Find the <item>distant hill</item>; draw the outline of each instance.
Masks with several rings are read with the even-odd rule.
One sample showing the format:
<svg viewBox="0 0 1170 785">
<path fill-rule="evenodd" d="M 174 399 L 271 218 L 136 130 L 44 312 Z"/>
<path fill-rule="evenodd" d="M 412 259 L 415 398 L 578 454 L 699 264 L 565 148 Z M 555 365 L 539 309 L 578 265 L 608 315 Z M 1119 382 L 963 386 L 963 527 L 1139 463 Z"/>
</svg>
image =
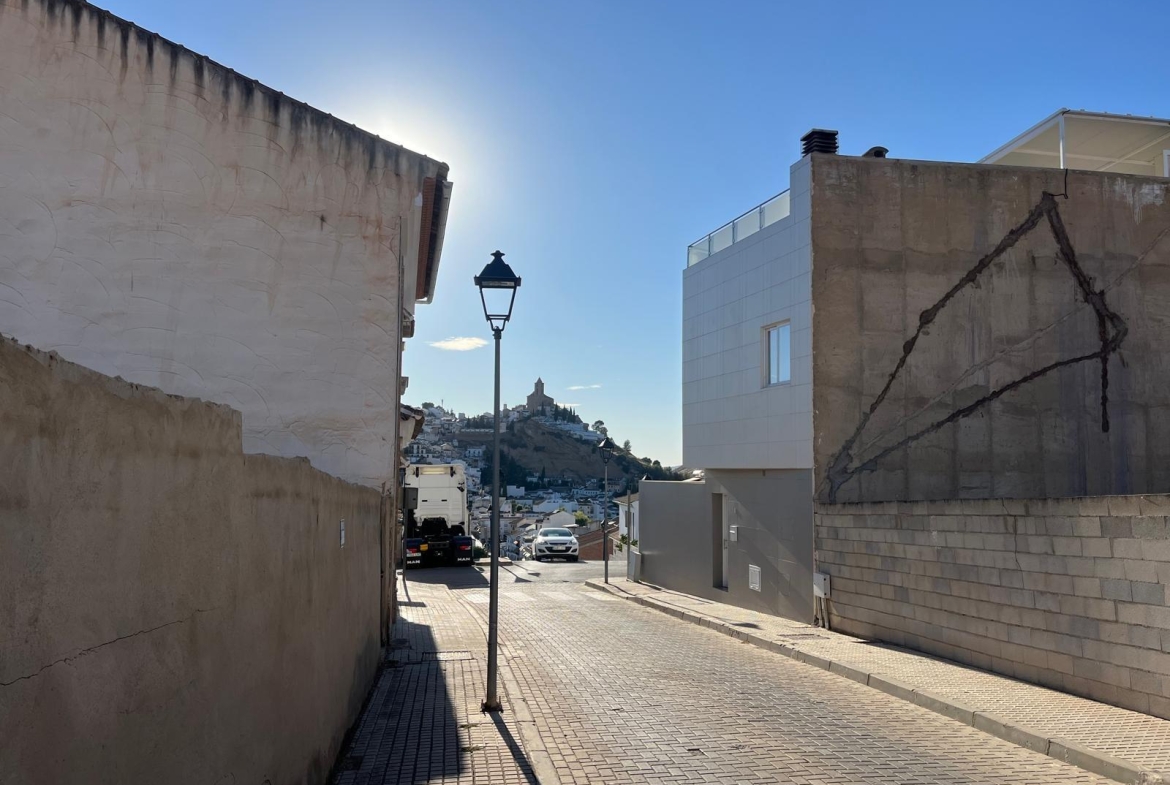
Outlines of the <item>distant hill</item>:
<svg viewBox="0 0 1170 785">
<path fill-rule="evenodd" d="M 546 426 L 534 419 L 522 419 L 509 425 L 507 431 L 501 434 L 501 484 L 525 485 L 528 476 L 544 474 L 548 480 L 565 477 L 579 482 L 592 478 L 603 479 L 605 465 L 595 445 L 579 440 L 560 430 Z M 621 478 L 628 478 L 636 484 L 643 476 L 655 480 L 681 479 L 680 475 L 650 460 L 619 452 L 609 463 L 609 474 L 611 489 L 621 484 Z M 486 448 L 487 465 L 482 478 L 490 484 L 491 433 L 463 433 L 458 434 L 460 444 L 483 444 Z"/>
</svg>

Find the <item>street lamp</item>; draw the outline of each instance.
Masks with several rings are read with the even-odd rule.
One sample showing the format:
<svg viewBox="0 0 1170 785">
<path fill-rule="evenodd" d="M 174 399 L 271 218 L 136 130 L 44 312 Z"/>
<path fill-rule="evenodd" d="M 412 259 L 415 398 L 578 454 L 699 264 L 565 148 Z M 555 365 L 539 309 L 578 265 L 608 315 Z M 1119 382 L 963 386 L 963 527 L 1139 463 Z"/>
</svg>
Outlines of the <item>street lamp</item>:
<svg viewBox="0 0 1170 785">
<path fill-rule="evenodd" d="M 606 520 L 608 513 L 609 496 L 608 483 L 608 462 L 618 448 L 615 442 L 606 435 L 598 447 L 604 463 L 604 496 L 602 522 L 602 548 L 604 567 L 604 583 L 609 584 L 609 577 L 608 556 L 609 552 L 607 538 L 607 524 Z"/>
<path fill-rule="evenodd" d="M 493 479 L 493 498 L 490 527 L 490 587 L 487 692 L 481 710 L 487 712 L 501 711 L 501 706 L 497 692 L 497 640 L 500 519 L 500 351 L 502 332 L 511 317 L 512 308 L 521 280 L 504 261 L 502 251 L 492 253 L 492 260 L 474 280 L 480 292 L 486 318 L 493 332 L 495 347 Z"/>
</svg>

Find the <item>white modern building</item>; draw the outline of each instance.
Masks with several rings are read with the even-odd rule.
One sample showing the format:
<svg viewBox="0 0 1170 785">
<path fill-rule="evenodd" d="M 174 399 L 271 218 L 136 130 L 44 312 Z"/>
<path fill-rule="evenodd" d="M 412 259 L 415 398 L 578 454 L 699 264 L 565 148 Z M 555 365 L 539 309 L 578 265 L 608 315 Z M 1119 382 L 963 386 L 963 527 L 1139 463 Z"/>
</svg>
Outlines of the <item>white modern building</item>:
<svg viewBox="0 0 1170 785">
<path fill-rule="evenodd" d="M 1078 421 L 1083 415 L 1064 402 L 1083 377 L 1066 377 L 1054 390 L 1038 384 L 1026 396 L 1004 397 L 994 389 L 1025 372 L 995 352 L 1055 308 L 1083 307 L 1085 299 L 1067 296 L 1072 279 L 1039 278 L 1033 288 L 1053 287 L 1043 308 L 1014 291 L 1031 268 L 1012 256 L 1016 277 L 968 295 L 967 270 L 986 255 L 998 260 L 997 242 L 1024 243 L 1032 257 L 1052 258 L 1055 245 L 1045 222 L 1028 220 L 1044 193 L 1066 200 L 1046 210 L 1065 210 L 1096 276 L 1103 265 L 1151 258 L 1158 234 L 1145 237 L 1166 200 L 1165 178 L 1170 175 L 1170 120 L 1061 109 L 975 164 L 886 159 L 886 148 L 876 147 L 857 157 L 837 156 L 836 132 L 813 130 L 803 140 L 802 157 L 789 168 L 789 188 L 689 245 L 683 278 L 682 337 L 683 463 L 704 471 L 704 483 L 643 483 L 640 489 L 645 574 L 655 583 L 799 619 L 811 620 L 814 499 L 823 502 L 1011 496 L 1135 492 L 1155 479 L 1114 468 L 1091 472 L 1049 444 L 1048 469 L 984 435 L 977 420 L 931 422 L 989 394 L 988 417 L 999 417 L 998 433 L 1017 432 L 1021 453 L 1041 455 L 1041 434 L 1056 421 Z M 950 304 L 948 290 L 960 284 L 970 311 L 931 326 L 929 343 L 914 330 L 933 303 Z M 1063 327 L 1036 335 L 1033 342 L 1063 340 L 1036 357 L 1094 350 L 1068 315 Z M 1133 432 L 1111 435 L 1113 447 L 1098 450 L 1103 460 L 1144 443 L 1145 411 L 1119 421 Z M 997 448 L 1011 469 L 993 473 L 991 455 Z M 1008 235 L 1015 221 L 1042 233 Z M 899 356 L 919 346 L 930 345 L 899 365 Z M 1104 395 L 1086 388 L 1078 401 Z M 1112 371 L 1112 379 L 1125 378 L 1125 367 Z M 1129 404 L 1110 394 L 1111 407 Z"/>
</svg>

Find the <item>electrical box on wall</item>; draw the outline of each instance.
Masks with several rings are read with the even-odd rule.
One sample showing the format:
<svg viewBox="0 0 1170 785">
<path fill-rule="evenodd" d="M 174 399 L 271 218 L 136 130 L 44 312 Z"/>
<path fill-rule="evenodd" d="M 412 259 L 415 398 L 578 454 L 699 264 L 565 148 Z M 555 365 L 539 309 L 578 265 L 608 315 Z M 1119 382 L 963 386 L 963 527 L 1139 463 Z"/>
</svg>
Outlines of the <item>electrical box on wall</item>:
<svg viewBox="0 0 1170 785">
<path fill-rule="evenodd" d="M 729 527 L 729 541 L 738 541 L 738 525 L 733 525 Z"/>
<path fill-rule="evenodd" d="M 814 572 L 814 597 L 830 597 L 830 577 L 827 573 Z"/>
<path fill-rule="evenodd" d="M 761 570 L 759 566 L 753 565 L 749 565 L 748 570 L 748 582 L 750 590 L 761 591 Z"/>
</svg>

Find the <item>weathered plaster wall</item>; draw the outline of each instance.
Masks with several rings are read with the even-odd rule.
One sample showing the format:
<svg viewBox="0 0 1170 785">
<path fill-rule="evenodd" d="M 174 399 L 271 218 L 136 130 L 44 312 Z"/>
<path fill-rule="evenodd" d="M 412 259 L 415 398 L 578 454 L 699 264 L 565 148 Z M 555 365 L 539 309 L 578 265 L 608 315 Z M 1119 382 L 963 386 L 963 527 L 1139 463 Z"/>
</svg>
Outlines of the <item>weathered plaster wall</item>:
<svg viewBox="0 0 1170 785">
<path fill-rule="evenodd" d="M 308 458 L 320 469 L 355 482 L 378 485 L 393 472 L 401 332 L 399 285 L 405 286 L 404 307 L 414 310 L 424 178 L 445 177 L 446 166 L 376 138 L 87 4 L 69 0 L 0 0 L 0 331 L 88 367 L 180 395 L 199 396 L 242 411 L 245 450 Z"/>
<path fill-rule="evenodd" d="M 1112 174 L 822 156 L 814 156 L 812 170 L 814 456 L 819 500 L 850 501 L 987 497 L 1049 497 L 1170 491 L 1170 317 L 1170 181 Z"/>
<path fill-rule="evenodd" d="M 830 622 L 835 630 L 898 644 L 1170 720 L 1170 530 L 1165 513 L 1170 510 L 1170 496 L 1114 497 L 1042 500 L 980 500 L 819 505 L 816 516 L 817 569 L 831 574 Z"/>
<path fill-rule="evenodd" d="M 326 475 L 302 460 L 243 454 L 239 415 L 229 408 L 130 385 L 0 338 L 0 522 L 0 782 L 57 785 L 64 783 L 322 783 L 372 681 L 379 658 L 379 493 Z M 340 520 L 346 521 L 345 546 L 340 545 Z"/>
</svg>

